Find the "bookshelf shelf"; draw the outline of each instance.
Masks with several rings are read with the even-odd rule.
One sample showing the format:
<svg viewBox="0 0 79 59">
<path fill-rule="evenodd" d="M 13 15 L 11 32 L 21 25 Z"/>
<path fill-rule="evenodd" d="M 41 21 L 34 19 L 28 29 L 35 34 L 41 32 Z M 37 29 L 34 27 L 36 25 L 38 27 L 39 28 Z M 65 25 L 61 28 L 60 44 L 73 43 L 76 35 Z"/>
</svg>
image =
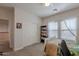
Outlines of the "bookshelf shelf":
<svg viewBox="0 0 79 59">
<path fill-rule="evenodd" d="M 46 25 L 42 26 L 41 27 L 41 32 L 40 36 L 42 36 L 40 38 L 42 43 L 44 43 L 46 37 L 47 39 L 48 35 L 48 29 Z"/>
</svg>

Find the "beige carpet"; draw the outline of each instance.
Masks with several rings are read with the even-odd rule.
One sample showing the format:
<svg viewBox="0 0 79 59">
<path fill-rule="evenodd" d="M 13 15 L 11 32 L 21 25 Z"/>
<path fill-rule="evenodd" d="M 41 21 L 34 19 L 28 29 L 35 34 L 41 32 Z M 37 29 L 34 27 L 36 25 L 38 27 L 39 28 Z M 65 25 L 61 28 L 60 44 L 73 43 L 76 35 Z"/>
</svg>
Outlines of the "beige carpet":
<svg viewBox="0 0 79 59">
<path fill-rule="evenodd" d="M 39 44 L 35 44 L 24 48 L 24 49 L 14 52 L 8 52 L 4 53 L 4 56 L 43 56 L 44 54 L 43 48 L 44 50 L 44 48 L 42 43 L 37 43 Z"/>
</svg>

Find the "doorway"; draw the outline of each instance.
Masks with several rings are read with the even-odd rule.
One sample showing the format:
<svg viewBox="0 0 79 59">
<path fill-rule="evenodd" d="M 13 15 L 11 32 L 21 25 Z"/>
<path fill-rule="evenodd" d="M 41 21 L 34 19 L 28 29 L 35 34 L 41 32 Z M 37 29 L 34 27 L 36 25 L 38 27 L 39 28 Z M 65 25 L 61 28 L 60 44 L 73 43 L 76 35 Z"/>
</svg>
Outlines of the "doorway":
<svg viewBox="0 0 79 59">
<path fill-rule="evenodd" d="M 0 19 L 0 52 L 5 52 L 10 51 L 10 38 L 9 40 L 10 35 L 8 34 L 10 34 L 9 29 L 9 20 L 4 20 Z"/>
</svg>

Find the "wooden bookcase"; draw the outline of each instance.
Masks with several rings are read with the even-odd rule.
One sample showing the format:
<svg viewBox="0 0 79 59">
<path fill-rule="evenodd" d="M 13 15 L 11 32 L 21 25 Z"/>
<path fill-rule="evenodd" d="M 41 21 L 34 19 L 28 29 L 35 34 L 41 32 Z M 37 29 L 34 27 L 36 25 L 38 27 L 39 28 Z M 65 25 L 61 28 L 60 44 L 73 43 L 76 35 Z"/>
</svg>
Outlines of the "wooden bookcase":
<svg viewBox="0 0 79 59">
<path fill-rule="evenodd" d="M 41 37 L 40 38 L 42 43 L 44 43 L 46 37 L 47 39 L 48 35 L 48 29 L 46 25 L 42 26 L 41 27 L 41 31 L 40 35 Z"/>
</svg>

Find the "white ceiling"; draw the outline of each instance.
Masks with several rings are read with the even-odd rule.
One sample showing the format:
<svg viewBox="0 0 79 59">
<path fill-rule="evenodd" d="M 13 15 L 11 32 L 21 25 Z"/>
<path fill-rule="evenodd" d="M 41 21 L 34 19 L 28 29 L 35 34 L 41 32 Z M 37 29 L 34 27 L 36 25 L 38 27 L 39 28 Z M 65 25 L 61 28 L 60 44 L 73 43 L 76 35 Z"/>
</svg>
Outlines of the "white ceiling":
<svg viewBox="0 0 79 59">
<path fill-rule="evenodd" d="M 44 3 L 0 3 L 0 6 L 4 6 L 13 7 L 19 7 L 25 10 L 27 10 L 38 16 L 43 17 L 44 17 L 56 14 L 57 13 L 69 10 L 75 8 L 79 7 L 79 4 L 77 3 L 51 3 L 50 6 L 44 6 Z M 54 9 L 57 9 L 57 11 L 54 11 Z"/>
</svg>

